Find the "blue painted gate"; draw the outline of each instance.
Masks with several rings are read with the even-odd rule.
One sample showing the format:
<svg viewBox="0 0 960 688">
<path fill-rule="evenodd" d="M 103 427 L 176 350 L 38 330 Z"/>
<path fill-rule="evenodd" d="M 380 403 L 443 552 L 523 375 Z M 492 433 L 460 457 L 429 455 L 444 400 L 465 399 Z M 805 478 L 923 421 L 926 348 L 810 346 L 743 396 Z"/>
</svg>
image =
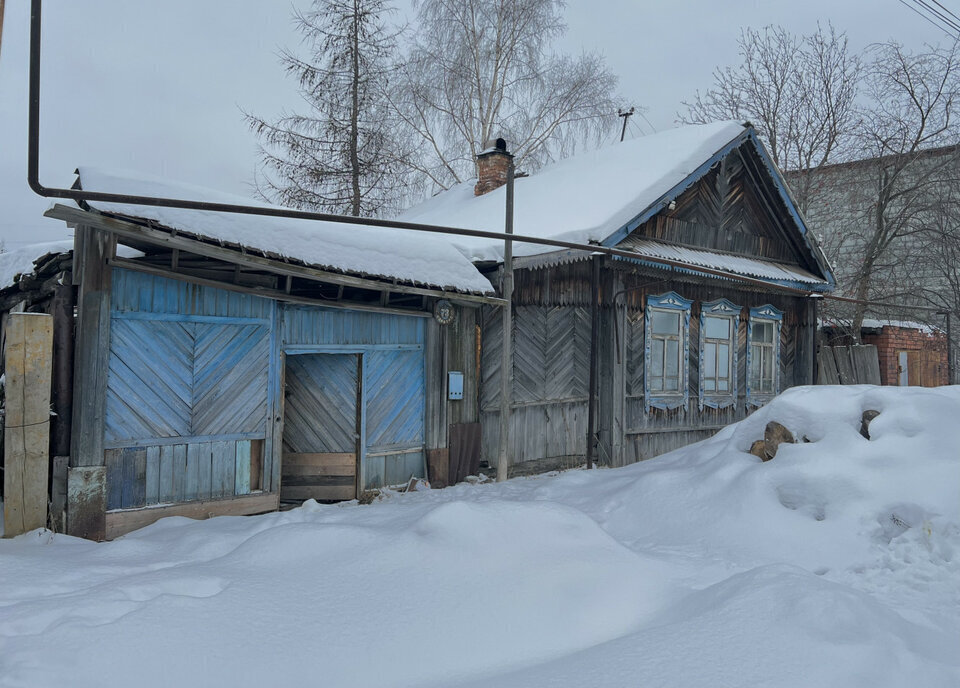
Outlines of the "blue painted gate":
<svg viewBox="0 0 960 688">
<path fill-rule="evenodd" d="M 422 350 L 403 350 L 399 351 L 373 351 L 363 355 L 363 393 L 365 404 L 365 449 L 361 469 L 363 489 L 369 489 L 408 482 L 410 477 L 425 477 L 424 424 L 425 398 L 424 375 L 424 359 Z"/>
</svg>

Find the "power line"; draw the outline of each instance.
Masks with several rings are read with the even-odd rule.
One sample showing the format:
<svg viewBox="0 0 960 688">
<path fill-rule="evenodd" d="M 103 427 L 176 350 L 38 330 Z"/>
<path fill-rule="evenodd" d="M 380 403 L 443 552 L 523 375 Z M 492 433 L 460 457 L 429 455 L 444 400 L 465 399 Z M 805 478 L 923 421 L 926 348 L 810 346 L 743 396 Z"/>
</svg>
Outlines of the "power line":
<svg viewBox="0 0 960 688">
<path fill-rule="evenodd" d="M 960 32 L 960 24 L 953 20 L 948 16 L 936 8 L 927 0 L 912 0 L 916 3 L 922 6 L 931 14 L 936 17 L 942 22 L 955 31 Z"/>
<path fill-rule="evenodd" d="M 960 22 L 960 16 L 957 15 L 936 0 L 932 0 L 933 2 L 947 13 L 956 20 Z"/>
<path fill-rule="evenodd" d="M 960 26 L 953 26 L 949 28 L 942 24 L 923 10 L 929 8 L 921 2 L 923 0 L 910 0 L 914 3 L 911 4 L 905 0 L 897 0 L 903 5 L 915 13 L 938 29 L 951 36 L 956 37 L 960 34 Z"/>
</svg>

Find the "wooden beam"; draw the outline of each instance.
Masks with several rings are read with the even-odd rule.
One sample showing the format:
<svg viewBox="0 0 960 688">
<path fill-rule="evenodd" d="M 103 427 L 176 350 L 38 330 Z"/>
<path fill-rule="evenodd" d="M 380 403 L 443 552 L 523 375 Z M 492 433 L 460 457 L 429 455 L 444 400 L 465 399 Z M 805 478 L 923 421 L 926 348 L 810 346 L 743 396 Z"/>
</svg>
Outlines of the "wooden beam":
<svg viewBox="0 0 960 688">
<path fill-rule="evenodd" d="M 74 292 L 71 284 L 67 283 L 56 287 L 50 306 L 50 311 L 53 318 L 53 367 L 52 406 L 56 414 L 52 423 L 51 452 L 52 456 L 68 456 L 71 448 L 72 395 L 74 340 Z"/>
<path fill-rule="evenodd" d="M 68 479 L 67 526 L 69 534 L 90 539 L 103 539 L 103 517 L 105 501 L 105 480 L 100 471 L 76 472 L 77 467 L 98 468 L 104 466 L 104 428 L 109 357 L 111 272 L 106 263 L 116 247 L 110 234 L 79 224 L 75 232 L 75 255 L 79 255 L 81 268 L 76 329 L 73 383 L 73 408 L 70 462 L 71 469 Z"/>
<path fill-rule="evenodd" d="M 144 226 L 128 221 L 58 204 L 46 212 L 45 216 L 65 221 L 92 226 L 125 237 L 172 249 L 177 249 L 251 268 L 257 268 L 281 275 L 303 278 L 308 280 L 376 291 L 386 290 L 406 294 L 423 295 L 481 304 L 502 305 L 504 300 L 494 297 L 404 285 L 392 285 L 381 281 L 326 271 L 306 266 L 285 263 L 275 259 L 243 253 L 238 250 L 210 244 L 178 234 L 174 235 L 168 231 Z"/>
<path fill-rule="evenodd" d="M 162 518 L 170 516 L 181 516 L 194 519 L 204 519 L 217 516 L 230 515 L 248 515 L 278 510 L 279 504 L 279 494 L 257 494 L 227 499 L 200 501 L 160 507 L 150 507 L 141 509 L 109 512 L 105 518 L 106 525 L 105 532 L 106 539 L 110 540 L 153 523 Z"/>
<path fill-rule="evenodd" d="M 144 273 L 211 287 L 292 303 L 328 308 L 366 311 L 426 318 L 432 317 L 432 314 L 421 311 L 406 310 L 399 308 L 385 308 L 358 303 L 329 301 L 321 299 L 313 299 L 291 295 L 284 292 L 257 287 L 252 287 L 214 280 L 183 272 L 170 272 L 169 270 L 133 260 L 120 258 L 112 258 L 107 262 L 110 266 L 139 271 Z"/>
<path fill-rule="evenodd" d="M 53 318 L 49 314 L 31 313 L 10 313 L 7 318 L 5 330 L 5 356 L 4 485 L 4 537 L 12 537 L 47 525 L 50 413 L 49 405 L 52 367 Z"/>
<path fill-rule="evenodd" d="M 68 467 L 67 480 L 67 533 L 74 536 L 98 541 L 102 541 L 105 535 L 106 487 L 106 466 Z"/>
</svg>

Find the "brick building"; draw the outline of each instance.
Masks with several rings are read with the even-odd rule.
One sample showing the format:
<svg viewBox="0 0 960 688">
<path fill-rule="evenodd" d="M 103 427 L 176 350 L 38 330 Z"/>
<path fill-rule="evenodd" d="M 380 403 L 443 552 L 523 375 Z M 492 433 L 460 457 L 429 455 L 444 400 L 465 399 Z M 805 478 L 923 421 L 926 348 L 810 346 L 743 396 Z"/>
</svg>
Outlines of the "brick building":
<svg viewBox="0 0 960 688">
<path fill-rule="evenodd" d="M 917 386 L 932 387 L 950 384 L 946 333 L 940 329 L 916 322 L 865 320 L 861 332 L 861 343 L 876 346 L 879 362 L 881 384 L 893 386 Z M 828 343 L 844 345 L 852 343 L 851 337 L 838 327 L 825 324 L 823 333 Z"/>
</svg>

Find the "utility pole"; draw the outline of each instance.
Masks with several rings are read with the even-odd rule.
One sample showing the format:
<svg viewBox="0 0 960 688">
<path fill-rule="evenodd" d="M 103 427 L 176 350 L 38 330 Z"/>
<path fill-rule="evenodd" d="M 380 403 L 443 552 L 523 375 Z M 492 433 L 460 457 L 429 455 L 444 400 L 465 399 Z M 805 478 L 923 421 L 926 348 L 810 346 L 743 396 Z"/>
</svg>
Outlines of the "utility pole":
<svg viewBox="0 0 960 688">
<path fill-rule="evenodd" d="M 5 0 L 0 0 L 0 53 L 2 53 L 2 40 L 3 30 L 4 10 Z"/>
<path fill-rule="evenodd" d="M 620 142 L 623 142 L 625 135 L 625 131 L 627 124 L 627 119 L 635 113 L 635 107 L 631 107 L 628 111 L 618 109 L 618 117 L 623 118 L 623 122 L 620 140 Z"/>
<path fill-rule="evenodd" d="M 501 298 L 505 300 L 502 310 L 502 321 L 503 333 L 500 384 L 499 447 L 496 478 L 498 482 L 506 481 L 508 473 L 508 457 L 512 376 L 512 299 L 513 285 L 512 240 L 508 238 L 504 240 L 504 261 Z M 514 181 L 515 171 L 513 157 L 509 156 L 506 182 L 505 234 L 513 235 L 514 189 Z"/>
</svg>

